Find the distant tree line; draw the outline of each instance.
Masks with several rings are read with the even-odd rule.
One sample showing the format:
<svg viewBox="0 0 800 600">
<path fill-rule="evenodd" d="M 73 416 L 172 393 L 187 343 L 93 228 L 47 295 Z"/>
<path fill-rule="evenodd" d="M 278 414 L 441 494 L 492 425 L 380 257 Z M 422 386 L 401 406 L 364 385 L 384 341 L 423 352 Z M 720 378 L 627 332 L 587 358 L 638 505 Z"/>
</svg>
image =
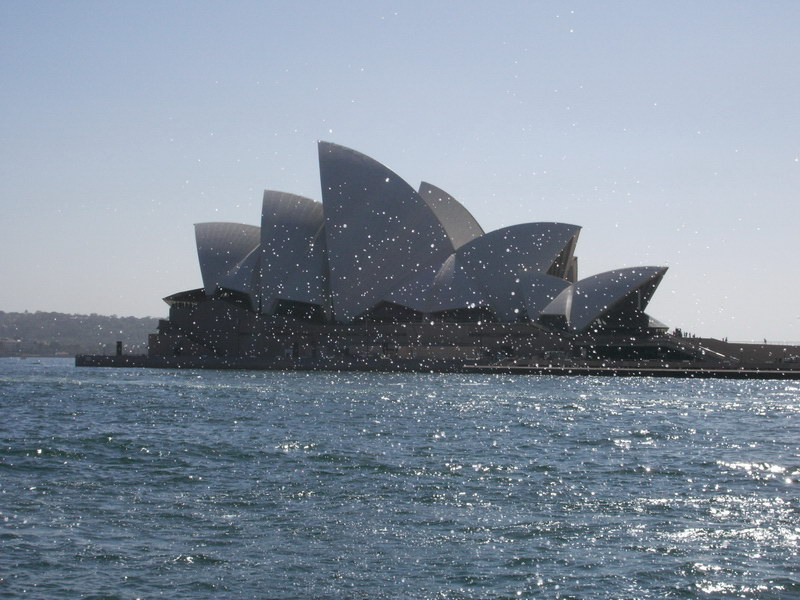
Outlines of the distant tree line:
<svg viewBox="0 0 800 600">
<path fill-rule="evenodd" d="M 146 352 L 148 334 L 157 332 L 158 318 L 146 318 L 107 316 L 94 314 L 84 315 L 49 312 L 0 312 L 0 356 L 36 355 L 41 356 L 67 356 L 86 353 L 99 354 L 114 354 L 118 340 L 123 342 L 125 353 L 138 354 Z"/>
</svg>

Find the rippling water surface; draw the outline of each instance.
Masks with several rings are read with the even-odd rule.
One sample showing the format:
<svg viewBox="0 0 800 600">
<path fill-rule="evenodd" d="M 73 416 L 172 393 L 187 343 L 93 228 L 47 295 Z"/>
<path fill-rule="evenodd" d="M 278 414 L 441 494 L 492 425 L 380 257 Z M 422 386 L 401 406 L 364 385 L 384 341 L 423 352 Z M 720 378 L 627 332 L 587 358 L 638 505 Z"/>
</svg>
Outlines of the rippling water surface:
<svg viewBox="0 0 800 600">
<path fill-rule="evenodd" d="M 488 598 L 800 598 L 800 385 L 796 382 L 382 374 L 352 374 L 75 369 L 69 360 L 0 359 L 0 598 L 76 598 Z"/>
</svg>

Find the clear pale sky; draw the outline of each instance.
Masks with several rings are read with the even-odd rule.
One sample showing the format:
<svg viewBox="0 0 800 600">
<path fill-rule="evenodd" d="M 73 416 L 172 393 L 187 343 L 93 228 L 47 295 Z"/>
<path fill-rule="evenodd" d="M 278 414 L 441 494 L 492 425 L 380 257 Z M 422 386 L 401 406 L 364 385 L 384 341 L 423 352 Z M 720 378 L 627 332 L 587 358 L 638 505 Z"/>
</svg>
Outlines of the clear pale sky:
<svg viewBox="0 0 800 600">
<path fill-rule="evenodd" d="M 413 186 L 426 179 L 457 197 L 488 231 L 521 222 L 558 221 L 583 225 L 577 251 L 581 277 L 623 266 L 665 265 L 670 267 L 647 312 L 675 328 L 733 340 L 800 340 L 800 2 L 791 1 L 525 2 L 10 2 L 0 5 L 0 311 L 36 310 L 165 317 L 164 295 L 201 286 L 192 224 L 226 220 L 259 225 L 262 190 L 275 189 L 320 198 L 316 143 L 320 138 L 356 149 L 387 165 Z"/>
</svg>

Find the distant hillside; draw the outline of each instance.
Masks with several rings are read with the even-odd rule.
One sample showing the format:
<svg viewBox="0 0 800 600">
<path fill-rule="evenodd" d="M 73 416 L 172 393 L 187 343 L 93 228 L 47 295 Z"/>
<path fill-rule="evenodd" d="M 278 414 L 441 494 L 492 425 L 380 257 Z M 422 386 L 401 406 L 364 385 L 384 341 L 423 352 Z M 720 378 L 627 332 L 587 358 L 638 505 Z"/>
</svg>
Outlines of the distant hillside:
<svg viewBox="0 0 800 600">
<path fill-rule="evenodd" d="M 47 356 L 60 355 L 72 355 L 80 353 L 114 353 L 117 339 L 123 341 L 125 353 L 146 353 L 147 335 L 156 332 L 158 318 L 140 318 L 96 315 L 80 315 L 51 312 L 0 312 L 0 356 L 33 355 Z"/>
</svg>

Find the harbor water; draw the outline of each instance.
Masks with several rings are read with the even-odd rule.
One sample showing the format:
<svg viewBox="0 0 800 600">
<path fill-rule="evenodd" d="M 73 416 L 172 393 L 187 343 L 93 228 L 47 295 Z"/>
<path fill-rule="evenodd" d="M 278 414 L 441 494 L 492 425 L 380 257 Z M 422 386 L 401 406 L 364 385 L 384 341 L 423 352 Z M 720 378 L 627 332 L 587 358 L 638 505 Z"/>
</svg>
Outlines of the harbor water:
<svg viewBox="0 0 800 600">
<path fill-rule="evenodd" d="M 183 598 L 312 599 L 409 598 L 432 599 L 557 598 L 592 599 L 717 598 L 800 599 L 800 381 L 771 381 L 416 374 L 261 372 L 75 368 L 69 359 L 0 359 L 0 598 L 85 599 Z"/>
</svg>

